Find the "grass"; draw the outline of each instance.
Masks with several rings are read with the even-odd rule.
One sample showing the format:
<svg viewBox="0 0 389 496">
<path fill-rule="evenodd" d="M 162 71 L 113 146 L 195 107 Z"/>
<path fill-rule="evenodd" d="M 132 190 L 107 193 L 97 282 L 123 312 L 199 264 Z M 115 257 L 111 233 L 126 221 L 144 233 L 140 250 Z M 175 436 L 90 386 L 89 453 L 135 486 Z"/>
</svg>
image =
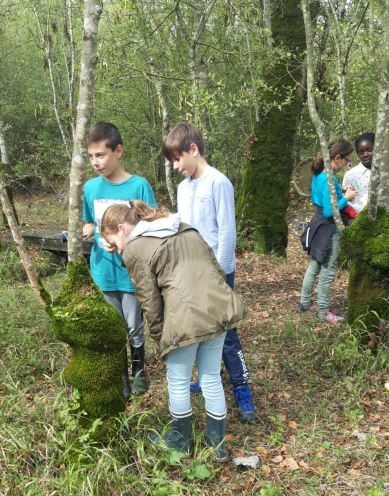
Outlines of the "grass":
<svg viewBox="0 0 389 496">
<path fill-rule="evenodd" d="M 61 372 L 69 356 L 68 348 L 51 337 L 48 321 L 31 290 L 21 281 L 11 284 L 9 279 L 0 283 L 0 496 L 39 496 L 200 495 L 305 496 L 384 496 L 388 472 L 385 463 L 387 395 L 384 388 L 387 367 L 388 351 L 384 346 L 373 352 L 362 346 L 358 335 L 345 325 L 335 328 L 317 322 L 312 314 L 298 315 L 295 306 L 306 261 L 292 237 L 288 261 L 246 253 L 240 254 L 236 285 L 249 307 L 249 315 L 240 333 L 251 373 L 251 383 L 258 412 L 258 424 L 244 425 L 239 422 L 226 375 L 224 379 L 229 410 L 228 441 L 231 457 L 258 454 L 262 460 L 260 468 L 242 473 L 229 464 L 216 466 L 202 440 L 204 410 L 201 396 L 193 397 L 195 421 L 196 445 L 194 456 L 184 457 L 151 446 L 147 438 L 150 431 L 163 429 L 168 421 L 165 373 L 153 344 L 147 341 L 147 360 L 152 389 L 144 396 L 129 403 L 126 413 L 116 420 L 117 428 L 109 443 L 104 445 L 94 442 L 91 432 L 80 428 L 76 397 L 62 382 Z M 334 287 L 334 299 L 338 310 L 344 310 L 347 273 L 340 271 Z M 59 271 L 46 279 L 45 283 L 53 294 L 57 292 L 63 280 L 63 272 Z"/>
</svg>

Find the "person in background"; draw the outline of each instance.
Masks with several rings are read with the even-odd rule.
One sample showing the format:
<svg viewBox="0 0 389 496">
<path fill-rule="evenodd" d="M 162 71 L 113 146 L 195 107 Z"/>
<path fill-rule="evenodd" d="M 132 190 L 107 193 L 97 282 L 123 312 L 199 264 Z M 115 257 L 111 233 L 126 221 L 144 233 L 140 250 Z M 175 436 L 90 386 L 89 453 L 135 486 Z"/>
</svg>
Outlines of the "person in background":
<svg viewBox="0 0 389 496">
<path fill-rule="evenodd" d="M 317 297 L 317 308 L 318 318 L 330 324 L 337 324 L 343 321 L 343 317 L 337 315 L 330 307 L 330 288 L 336 272 L 338 253 L 339 249 L 340 233 L 335 224 L 333 218 L 328 177 L 324 167 L 324 162 L 322 154 L 318 152 L 313 165 L 313 171 L 311 201 L 316 208 L 316 212 L 303 235 L 305 238 L 304 243 L 308 247 L 311 260 L 305 274 L 302 286 L 299 307 L 300 312 L 308 311 L 311 307 L 312 299 L 312 292 L 316 277 L 318 274 Z M 330 167 L 334 173 L 346 167 L 351 160 L 353 149 L 350 142 L 342 138 L 338 138 L 329 143 Z M 357 192 L 349 185 L 344 194 L 337 178 L 333 176 L 336 190 L 338 209 L 343 210 L 347 203 L 355 198 Z"/>
<path fill-rule="evenodd" d="M 90 270 L 95 283 L 102 291 L 107 302 L 113 305 L 122 316 L 127 325 L 130 345 L 133 381 L 130 389 L 127 359 L 123 373 L 124 393 L 126 400 L 131 394 L 142 394 L 148 389 L 147 379 L 144 371 L 145 363 L 145 355 L 143 321 L 142 313 L 135 295 L 135 287 L 130 278 L 126 268 L 122 266 L 122 259 L 118 253 L 111 253 L 105 249 L 104 242 L 100 235 L 100 228 L 101 220 L 105 211 L 110 205 L 128 203 L 129 200 L 138 199 L 152 206 L 156 206 L 155 198 L 151 187 L 146 179 L 136 175 L 132 175 L 124 170 L 121 164 L 121 160 L 123 153 L 123 143 L 121 135 L 117 127 L 107 122 L 99 122 L 91 129 L 88 139 L 88 151 L 92 167 L 98 176 L 86 182 L 84 186 L 84 197 L 83 218 L 84 222 L 83 233 L 86 238 L 94 234 L 94 243 L 91 254 L 90 263 Z"/>
<path fill-rule="evenodd" d="M 349 204 L 359 213 L 367 205 L 368 201 L 369 187 L 375 137 L 375 133 L 365 133 L 358 137 L 355 142 L 355 149 L 361 161 L 358 165 L 352 168 L 345 173 L 342 184 L 343 188 L 350 186 L 357 192 L 353 200 L 349 201 Z"/>
<path fill-rule="evenodd" d="M 174 168 L 186 178 L 179 184 L 177 194 L 177 208 L 183 222 L 187 223 L 196 228 L 204 239 L 213 250 L 218 261 L 225 273 L 227 282 L 232 289 L 234 286 L 236 235 L 234 193 L 233 186 L 227 177 L 219 171 L 208 164 L 204 156 L 204 141 L 199 129 L 190 123 L 179 123 L 171 130 L 164 143 L 164 154 L 172 163 Z M 248 383 L 249 374 L 238 333 L 235 327 L 227 331 L 223 349 L 223 360 L 232 384 L 235 402 L 238 408 L 240 419 L 245 422 L 251 422 L 256 420 L 255 407 L 251 390 Z M 199 386 L 197 382 L 191 386 L 192 392 L 199 392 Z"/>
</svg>

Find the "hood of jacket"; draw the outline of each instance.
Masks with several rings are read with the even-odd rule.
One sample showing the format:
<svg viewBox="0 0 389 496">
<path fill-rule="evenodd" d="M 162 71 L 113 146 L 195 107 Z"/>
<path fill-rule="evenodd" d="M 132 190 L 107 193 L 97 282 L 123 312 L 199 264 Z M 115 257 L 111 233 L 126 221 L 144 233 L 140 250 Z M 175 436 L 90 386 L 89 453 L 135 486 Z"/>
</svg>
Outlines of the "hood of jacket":
<svg viewBox="0 0 389 496">
<path fill-rule="evenodd" d="M 137 237 L 142 236 L 147 236 L 151 237 L 164 238 L 175 235 L 178 232 L 181 220 L 179 213 L 174 214 L 170 213 L 168 217 L 164 217 L 157 219 L 153 221 L 140 221 L 135 227 L 131 234 L 131 240 Z"/>
</svg>

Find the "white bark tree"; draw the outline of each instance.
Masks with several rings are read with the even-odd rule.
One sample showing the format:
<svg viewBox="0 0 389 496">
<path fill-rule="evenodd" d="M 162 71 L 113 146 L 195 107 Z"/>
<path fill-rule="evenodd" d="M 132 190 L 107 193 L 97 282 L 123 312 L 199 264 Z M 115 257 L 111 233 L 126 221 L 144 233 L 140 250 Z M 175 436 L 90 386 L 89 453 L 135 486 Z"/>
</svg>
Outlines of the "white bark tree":
<svg viewBox="0 0 389 496">
<path fill-rule="evenodd" d="M 44 289 L 35 270 L 34 271 L 32 259 L 24 243 L 24 240 L 16 217 L 14 208 L 8 193 L 4 178 L 6 169 L 9 165 L 5 139 L 2 122 L 0 125 L 0 148 L 1 152 L 0 175 L 0 199 L 3 212 L 7 220 L 8 224 L 10 230 L 22 263 L 28 278 L 33 289 L 43 306 L 47 308 L 49 304 L 49 298 L 48 294 Z"/>
<path fill-rule="evenodd" d="M 341 219 L 337 203 L 337 197 L 333 173 L 330 164 L 330 158 L 326 133 L 326 128 L 317 111 L 314 93 L 315 93 L 314 66 L 312 24 L 309 5 L 309 0 L 302 0 L 301 3 L 303 12 L 307 49 L 306 61 L 307 71 L 307 97 L 310 116 L 318 135 L 327 175 L 328 179 L 333 217 L 336 225 L 339 230 L 343 230 L 344 225 Z"/>
<path fill-rule="evenodd" d="M 68 252 L 69 261 L 79 261 L 83 258 L 82 237 L 82 216 L 83 194 L 82 189 L 85 178 L 86 168 L 88 158 L 86 142 L 87 135 L 93 110 L 96 67 L 98 58 L 97 53 L 97 35 L 99 22 L 102 12 L 102 0 L 84 0 L 85 7 L 83 31 L 83 39 L 81 53 L 81 63 L 79 97 L 78 101 L 75 134 L 71 166 L 69 196 Z"/>
<path fill-rule="evenodd" d="M 384 32 L 383 59 L 380 88 L 377 117 L 376 135 L 369 193 L 369 209 L 368 214 L 370 219 L 375 220 L 377 213 L 377 209 L 382 206 L 389 215 L 389 0 L 386 0 L 386 10 L 384 20 Z"/>
</svg>

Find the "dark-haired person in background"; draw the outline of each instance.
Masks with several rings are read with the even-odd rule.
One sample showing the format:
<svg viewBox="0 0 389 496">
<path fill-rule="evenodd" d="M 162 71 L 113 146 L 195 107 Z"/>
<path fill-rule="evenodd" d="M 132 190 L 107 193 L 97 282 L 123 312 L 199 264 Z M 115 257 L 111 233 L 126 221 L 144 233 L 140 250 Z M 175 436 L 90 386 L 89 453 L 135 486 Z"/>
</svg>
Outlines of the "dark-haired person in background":
<svg viewBox="0 0 389 496">
<path fill-rule="evenodd" d="M 330 324 L 336 324 L 344 320 L 331 309 L 329 295 L 331 284 L 335 275 L 339 248 L 340 234 L 335 225 L 333 218 L 328 177 L 324 167 L 323 155 L 319 153 L 316 157 L 313 166 L 311 201 L 316 208 L 316 212 L 307 229 L 304 233 L 306 246 L 311 257 L 311 260 L 305 274 L 302 287 L 299 309 L 303 313 L 311 308 L 312 292 L 316 277 L 318 274 L 317 297 L 317 306 L 318 318 Z M 350 142 L 342 138 L 329 142 L 330 167 L 334 173 L 345 167 L 351 160 L 353 149 Z M 343 209 L 356 195 L 356 191 L 349 185 L 343 194 L 338 180 L 334 175 L 334 181 L 337 197 L 339 210 Z"/>
<path fill-rule="evenodd" d="M 367 205 L 372 161 L 375 137 L 374 133 L 365 133 L 358 137 L 355 142 L 355 149 L 361 161 L 358 165 L 346 172 L 343 181 L 343 188 L 351 185 L 356 192 L 355 198 L 348 202 L 358 213 Z"/>
</svg>

